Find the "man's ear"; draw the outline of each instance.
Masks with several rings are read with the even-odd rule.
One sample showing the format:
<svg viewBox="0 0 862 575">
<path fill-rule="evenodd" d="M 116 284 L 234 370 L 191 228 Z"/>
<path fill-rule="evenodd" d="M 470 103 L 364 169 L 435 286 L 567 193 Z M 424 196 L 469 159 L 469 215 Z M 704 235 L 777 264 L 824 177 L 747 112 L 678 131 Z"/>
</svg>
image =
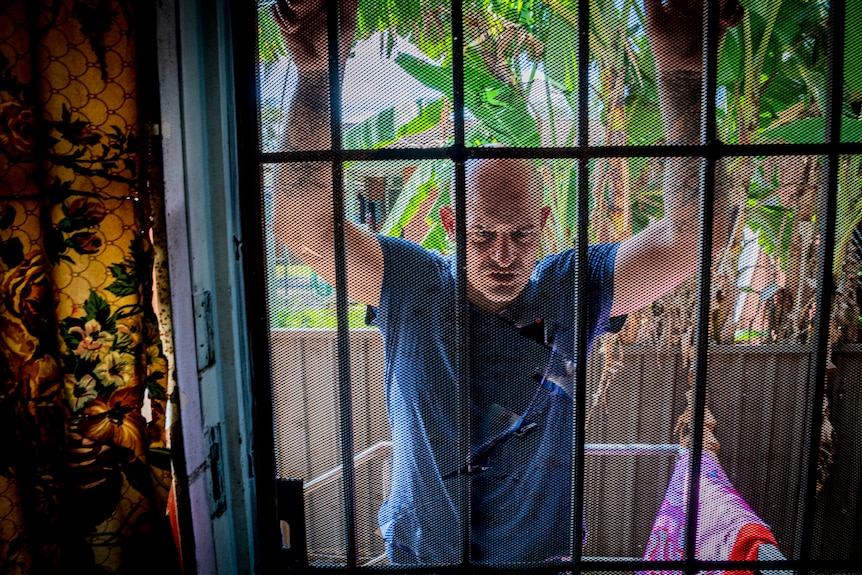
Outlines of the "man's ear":
<svg viewBox="0 0 862 575">
<path fill-rule="evenodd" d="M 540 230 L 544 228 L 551 211 L 551 206 L 543 206 L 541 210 L 541 220 Z"/>
<path fill-rule="evenodd" d="M 441 222 L 448 237 L 451 241 L 455 241 L 455 215 L 450 205 L 444 205 L 439 208 L 439 214 Z"/>
</svg>

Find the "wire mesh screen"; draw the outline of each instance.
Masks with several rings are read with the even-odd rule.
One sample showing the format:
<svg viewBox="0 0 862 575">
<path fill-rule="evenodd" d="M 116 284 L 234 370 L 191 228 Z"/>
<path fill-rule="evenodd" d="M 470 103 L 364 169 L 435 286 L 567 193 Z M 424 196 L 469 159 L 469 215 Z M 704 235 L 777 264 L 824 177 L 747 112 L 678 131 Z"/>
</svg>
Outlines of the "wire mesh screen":
<svg viewBox="0 0 862 575">
<path fill-rule="evenodd" d="M 489 563 L 550 572 L 592 568 L 653 570 L 648 561 L 706 561 L 686 568 L 722 571 L 733 561 L 771 561 L 768 568 L 809 569 L 811 558 L 852 562 L 862 550 L 859 437 L 862 217 L 860 156 L 846 155 L 833 130 L 839 123 L 843 142 L 860 141 L 860 108 L 853 95 L 862 66 L 852 63 L 858 9 L 830 4 L 847 20 L 845 44 L 829 44 L 830 3 L 813 0 L 709 3 L 707 39 L 702 36 L 703 1 L 613 1 L 323 2 L 280 0 L 259 5 L 259 133 L 267 308 L 276 477 L 302 480 L 298 493 L 278 501 L 283 548 L 303 551 L 292 559 L 315 567 L 441 565 L 441 572 Z M 849 91 L 828 83 L 842 69 Z M 703 77 L 703 53 L 714 63 Z"/>
</svg>

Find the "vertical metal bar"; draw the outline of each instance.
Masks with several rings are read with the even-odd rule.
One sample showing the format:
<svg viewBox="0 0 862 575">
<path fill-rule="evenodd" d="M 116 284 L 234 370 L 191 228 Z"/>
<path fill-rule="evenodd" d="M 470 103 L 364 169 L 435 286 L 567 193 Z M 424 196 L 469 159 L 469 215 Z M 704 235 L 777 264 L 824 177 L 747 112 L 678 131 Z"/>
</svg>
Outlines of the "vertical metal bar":
<svg viewBox="0 0 862 575">
<path fill-rule="evenodd" d="M 824 391 L 833 287 L 833 267 L 837 209 L 838 174 L 840 157 L 837 151 L 832 151 L 827 156 L 825 165 L 826 177 L 819 190 L 818 213 L 819 230 L 818 277 L 814 326 L 814 342 L 810 373 L 813 377 L 808 392 L 809 424 L 805 432 L 805 450 L 802 454 L 807 455 L 807 465 L 802 471 L 797 519 L 797 535 L 794 548 L 794 558 L 802 559 L 806 566 L 801 571 L 802 575 L 808 574 L 807 562 L 811 559 L 814 524 L 816 507 L 815 502 Z M 831 0 L 829 11 L 828 76 L 825 116 L 825 143 L 836 144 L 840 142 L 841 115 L 844 83 L 843 68 L 845 21 L 845 0 Z"/>
<path fill-rule="evenodd" d="M 467 296 L 466 259 L 467 244 L 466 227 L 466 188 L 464 106 L 464 46 L 463 7 L 462 0 L 452 0 L 452 39 L 454 134 L 453 156 L 455 173 L 454 205 L 456 215 L 456 265 L 457 269 L 456 286 L 456 334 L 459 353 L 457 368 L 459 397 L 458 402 L 459 421 L 458 460 L 468 471 L 459 476 L 457 500 L 459 538 L 461 543 L 460 565 L 468 565 L 470 561 L 471 537 L 471 522 L 470 495 L 471 485 L 469 469 L 471 428 L 470 415 L 471 383 L 471 369 L 469 307 Z"/>
<path fill-rule="evenodd" d="M 456 301 L 456 333 L 459 356 L 457 368 L 459 396 L 458 400 L 459 428 L 458 461 L 462 463 L 467 472 L 459 475 L 458 491 L 457 496 L 459 532 L 461 544 L 460 557 L 460 564 L 466 565 L 470 562 L 471 532 L 470 490 L 471 486 L 469 469 L 471 423 L 470 418 L 471 380 L 471 367 L 469 309 L 466 286 L 466 227 L 464 214 L 466 209 L 466 181 L 465 166 L 463 162 L 457 162 L 455 166 L 455 210 L 458 215 L 456 219 L 456 264 L 457 268 Z"/>
<path fill-rule="evenodd" d="M 334 229 L 336 276 L 336 303 L 340 431 L 343 473 L 343 490 L 348 568 L 355 568 L 358 563 L 356 520 L 355 481 L 351 385 L 350 372 L 346 253 L 344 230 L 344 207 L 343 170 L 340 153 L 342 149 L 341 126 L 341 107 L 342 102 L 341 85 L 339 1 L 333 0 L 327 2 L 326 14 L 330 105 L 330 127 L 333 156 L 332 171 Z"/>
<path fill-rule="evenodd" d="M 713 218 L 716 158 L 713 153 L 701 161 L 699 220 L 697 296 L 695 331 L 695 355 L 693 360 L 692 429 L 690 449 L 688 497 L 686 505 L 685 556 L 687 573 L 693 573 L 698 570 L 695 565 L 703 439 L 705 402 L 707 378 L 707 362 L 711 281 Z M 715 139 L 716 120 L 715 105 L 718 39 L 718 3 L 705 1 L 703 17 L 703 39 L 704 45 L 703 64 L 703 80 L 701 102 L 701 144 L 712 148 L 717 143 Z"/>
<path fill-rule="evenodd" d="M 577 46 L 578 86 L 577 135 L 577 146 L 583 149 L 589 145 L 589 119 L 588 115 L 589 103 L 589 14 L 590 4 L 589 0 L 578 0 L 577 24 L 578 28 Z M 578 189 L 578 199 L 582 195 Z M 587 156 L 581 156 L 583 160 Z"/>
<path fill-rule="evenodd" d="M 573 573 L 580 573 L 583 550 L 585 443 L 585 421 L 587 341 L 587 260 L 589 211 L 589 158 L 585 155 L 579 155 L 577 166 L 577 187 L 576 194 L 577 210 L 575 299 L 576 305 L 574 355 L 576 365 L 573 413 L 572 492 L 571 558 Z M 589 4 L 589 0 L 579 0 L 577 18 L 578 33 L 577 42 L 578 88 L 577 133 L 577 146 L 583 150 L 589 145 Z"/>
<path fill-rule="evenodd" d="M 463 162 L 465 156 L 464 152 L 465 140 L 464 111 L 464 44 L 463 9 L 462 0 L 452 0 L 452 56 L 453 80 L 454 146 L 454 158 L 456 162 Z"/>
</svg>

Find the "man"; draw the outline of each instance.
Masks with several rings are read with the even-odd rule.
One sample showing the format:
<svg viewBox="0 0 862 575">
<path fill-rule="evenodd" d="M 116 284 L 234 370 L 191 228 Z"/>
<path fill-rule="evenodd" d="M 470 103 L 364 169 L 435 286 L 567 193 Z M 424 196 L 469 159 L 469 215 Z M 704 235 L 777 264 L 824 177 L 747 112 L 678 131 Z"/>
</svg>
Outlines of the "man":
<svg viewBox="0 0 862 575">
<path fill-rule="evenodd" d="M 406 241 L 371 235 L 346 221 L 348 296 L 373 307 L 385 345 L 387 407 L 393 442 L 391 494 L 378 515 L 390 560 L 395 563 L 447 563 L 459 561 L 458 510 L 454 491 L 462 473 L 470 472 L 471 559 L 478 562 L 538 561 L 569 553 L 573 390 L 573 320 L 575 316 L 574 252 L 570 250 L 536 261 L 548 208 L 542 206 L 542 184 L 529 161 L 498 159 L 467 163 L 467 293 L 470 305 L 472 375 L 470 464 L 457 460 L 458 410 L 455 262 Z M 588 340 L 619 328 L 625 316 L 665 294 L 694 272 L 697 263 L 698 159 L 668 159 L 664 192 L 665 217 L 623 243 L 589 247 L 587 301 Z M 648 32 L 659 69 L 663 121 L 669 143 L 698 143 L 701 85 L 701 34 L 702 0 L 647 0 Z M 328 87 L 325 16 L 321 0 L 278 0 L 273 13 L 299 70 L 299 83 L 291 105 L 286 140 L 291 149 L 324 149 L 329 146 Z M 279 166 L 275 232 L 319 275 L 334 284 L 335 273 L 330 165 L 309 163 Z M 354 39 L 356 0 L 341 3 L 341 68 Z M 742 10 L 735 0 L 721 1 L 721 32 L 739 20 Z M 718 193 L 715 228 L 719 237 L 727 228 L 726 200 Z M 448 234 L 453 235 L 457 214 L 445 206 L 440 215 Z M 722 248 L 726 236 L 715 238 L 714 248 Z"/>
</svg>

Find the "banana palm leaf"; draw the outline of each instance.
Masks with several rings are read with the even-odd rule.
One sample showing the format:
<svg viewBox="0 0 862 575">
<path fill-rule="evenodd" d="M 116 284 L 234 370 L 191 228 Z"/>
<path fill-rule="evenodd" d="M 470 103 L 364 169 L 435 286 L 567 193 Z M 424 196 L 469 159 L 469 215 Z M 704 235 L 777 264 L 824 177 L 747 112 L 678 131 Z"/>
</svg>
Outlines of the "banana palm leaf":
<svg viewBox="0 0 862 575">
<path fill-rule="evenodd" d="M 540 138 L 535 119 L 529 114 L 526 102 L 519 92 L 494 77 L 487 69 L 481 69 L 481 58 L 465 58 L 464 74 L 465 84 L 465 106 L 499 142 L 520 147 L 535 147 L 540 145 Z M 439 65 L 402 52 L 395 58 L 395 62 L 410 75 L 423 84 L 451 98 L 453 77 L 450 61 Z"/>
</svg>

